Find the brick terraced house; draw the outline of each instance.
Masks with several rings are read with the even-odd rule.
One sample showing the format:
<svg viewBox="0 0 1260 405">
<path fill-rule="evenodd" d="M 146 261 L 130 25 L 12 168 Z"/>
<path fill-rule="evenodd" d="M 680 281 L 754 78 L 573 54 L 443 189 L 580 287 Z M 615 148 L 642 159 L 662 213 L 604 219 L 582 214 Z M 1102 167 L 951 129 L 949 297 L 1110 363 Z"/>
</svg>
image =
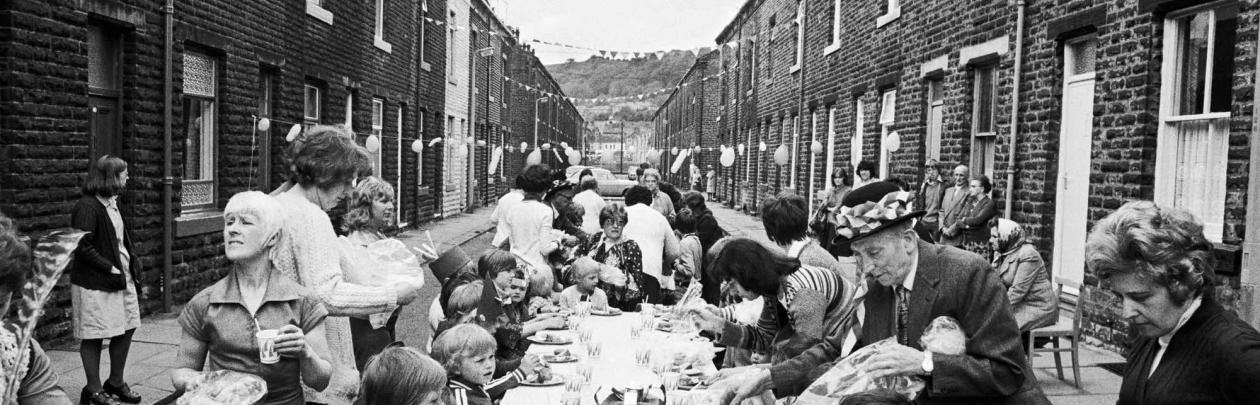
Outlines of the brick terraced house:
<svg viewBox="0 0 1260 405">
<path fill-rule="evenodd" d="M 966 164 L 993 179 L 1000 214 L 1023 224 L 1056 276 L 1084 283 L 1078 294 L 1086 334 L 1095 342 L 1122 352 L 1129 332 L 1116 301 L 1083 266 L 1084 241 L 1089 226 L 1129 200 L 1146 199 L 1187 208 L 1202 220 L 1219 258 L 1216 296 L 1254 325 L 1260 324 L 1260 237 L 1251 236 L 1260 225 L 1260 145 L 1254 142 L 1259 6 L 1245 1 L 1162 0 L 1104 1 L 787 0 L 749 0 L 717 38 L 718 56 L 701 58 L 695 69 L 716 77 L 717 102 L 691 103 L 692 86 L 678 88 L 659 112 L 654 144 L 661 151 L 694 142 L 703 148 L 737 147 L 735 165 L 719 168 L 717 200 L 752 210 L 760 200 L 787 189 L 809 196 L 824 188 L 832 171 L 868 160 L 878 167 L 876 177 L 895 176 L 919 187 L 926 159 L 937 159 L 947 166 Z M 714 116 L 715 126 L 678 127 L 670 117 L 677 111 L 686 116 Z M 775 163 L 774 152 L 782 146 L 790 158 L 781 167 Z"/>
<path fill-rule="evenodd" d="M 449 188 L 449 184 L 478 184 L 467 169 L 479 165 L 483 175 L 490 149 L 503 145 L 507 112 L 533 108 L 514 104 L 502 81 L 512 55 L 529 54 L 483 1 L 401 0 L 332 1 L 326 0 L 197 1 L 177 0 L 17 0 L 0 3 L 0 128 L 0 209 L 30 234 L 67 225 L 90 160 L 107 153 L 128 160 L 131 179 L 120 205 L 137 242 L 135 254 L 141 259 L 142 312 L 170 311 L 225 274 L 228 265 L 222 254 L 221 209 L 231 195 L 244 190 L 271 190 L 285 180 L 285 136 L 294 125 L 343 124 L 352 128 L 361 144 L 373 135 L 382 145 L 373 157 L 375 173 L 396 187 L 400 226 L 411 226 L 483 204 L 498 190 L 482 188 L 479 201 Z M 38 330 L 41 340 L 69 336 L 69 296 L 59 287 Z M 463 17 L 456 25 L 466 35 L 471 22 L 481 38 L 459 40 L 456 51 L 449 48 L 452 14 Z M 463 122 L 450 128 L 451 99 L 462 97 Z M 548 139 L 577 139 L 579 131 L 569 124 Z M 467 153 L 475 138 L 492 140 L 475 155 Z M 448 64 L 453 50 L 466 62 L 479 54 L 477 63 Z M 453 193 L 463 203 L 458 211 L 446 210 Z M 519 158 L 506 167 L 519 172 Z M 271 122 L 268 129 L 257 125 L 264 118 Z"/>
</svg>

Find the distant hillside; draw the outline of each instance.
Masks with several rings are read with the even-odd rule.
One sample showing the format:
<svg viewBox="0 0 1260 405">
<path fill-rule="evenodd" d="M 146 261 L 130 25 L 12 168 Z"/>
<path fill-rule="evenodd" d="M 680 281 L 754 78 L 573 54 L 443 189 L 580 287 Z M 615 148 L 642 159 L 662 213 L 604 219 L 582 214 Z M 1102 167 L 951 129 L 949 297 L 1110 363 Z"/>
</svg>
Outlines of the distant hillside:
<svg viewBox="0 0 1260 405">
<path fill-rule="evenodd" d="M 596 56 L 581 62 L 571 61 L 546 67 L 558 82 L 568 96 L 578 98 L 605 98 L 634 96 L 673 87 L 694 63 L 696 55 L 689 51 L 671 51 L 658 58 L 656 54 L 629 60 L 617 60 Z M 651 97 L 637 98 L 597 103 L 582 101 L 575 104 L 586 120 L 591 121 L 607 120 L 611 114 L 617 119 L 631 121 L 650 121 L 657 108 L 669 96 L 667 92 Z"/>
</svg>

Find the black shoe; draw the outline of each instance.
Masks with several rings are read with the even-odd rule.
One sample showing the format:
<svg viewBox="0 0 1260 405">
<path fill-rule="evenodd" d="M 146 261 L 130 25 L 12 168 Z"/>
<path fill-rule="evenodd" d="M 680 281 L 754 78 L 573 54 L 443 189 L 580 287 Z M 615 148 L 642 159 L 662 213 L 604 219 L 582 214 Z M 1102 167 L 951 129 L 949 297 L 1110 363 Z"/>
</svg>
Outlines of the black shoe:
<svg viewBox="0 0 1260 405">
<path fill-rule="evenodd" d="M 114 405 L 115 403 L 108 394 L 103 391 L 92 393 L 85 387 L 81 393 L 80 405 Z"/>
<path fill-rule="evenodd" d="M 132 404 L 137 404 L 141 402 L 142 398 L 140 395 L 131 390 L 129 386 L 125 383 L 120 386 L 114 386 L 107 381 L 102 386 L 105 392 L 112 395 L 121 402 Z"/>
</svg>

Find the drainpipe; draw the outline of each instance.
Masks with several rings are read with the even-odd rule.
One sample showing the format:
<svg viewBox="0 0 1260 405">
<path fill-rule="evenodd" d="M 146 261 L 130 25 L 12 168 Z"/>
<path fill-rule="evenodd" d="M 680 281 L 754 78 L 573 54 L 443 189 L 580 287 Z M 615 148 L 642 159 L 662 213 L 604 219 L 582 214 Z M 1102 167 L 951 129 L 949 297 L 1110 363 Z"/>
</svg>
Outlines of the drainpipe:
<svg viewBox="0 0 1260 405">
<path fill-rule="evenodd" d="M 1242 245 L 1243 252 L 1240 279 L 1240 296 L 1239 307 L 1243 320 L 1254 327 L 1260 327 L 1260 300 L 1257 300 L 1257 287 L 1260 287 L 1260 235 L 1260 217 L 1260 142 L 1257 136 L 1260 131 L 1260 124 L 1257 120 L 1260 115 L 1260 92 L 1254 96 L 1252 139 L 1250 143 L 1249 175 L 1247 197 L 1245 228 L 1247 236 Z M 1260 58 L 1256 62 L 1257 74 L 1260 75 Z"/>
<path fill-rule="evenodd" d="M 164 312 L 170 312 L 173 306 L 171 289 L 173 274 L 172 254 L 173 238 L 173 207 L 172 203 L 174 182 L 172 166 L 173 154 L 172 149 L 173 117 L 172 111 L 173 61 L 173 36 L 174 0 L 167 0 L 162 10 L 164 21 L 164 57 L 163 90 L 164 97 L 163 106 L 164 111 L 163 168 L 162 186 L 163 212 L 163 239 L 162 248 L 163 264 L 162 307 Z"/>
<path fill-rule="evenodd" d="M 1022 50 L 1026 0 L 1016 0 L 1017 16 L 1015 38 L 1014 69 L 1011 110 L 1010 134 L 1005 203 L 1004 215 L 1008 219 L 1012 218 L 1015 175 L 1015 156 L 1017 148 L 1019 101 L 1020 78 L 1022 73 Z"/>
</svg>

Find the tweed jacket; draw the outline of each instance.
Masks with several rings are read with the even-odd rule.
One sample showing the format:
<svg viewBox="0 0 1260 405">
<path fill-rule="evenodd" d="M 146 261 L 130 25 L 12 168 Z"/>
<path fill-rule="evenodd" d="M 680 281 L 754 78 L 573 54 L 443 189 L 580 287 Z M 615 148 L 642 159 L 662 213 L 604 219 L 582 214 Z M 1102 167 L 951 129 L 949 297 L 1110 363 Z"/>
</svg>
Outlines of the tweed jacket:
<svg viewBox="0 0 1260 405">
<path fill-rule="evenodd" d="M 919 340 L 928 323 L 940 316 L 951 316 L 957 320 L 968 338 L 965 355 L 933 355 L 934 370 L 927 379 L 928 385 L 915 403 L 924 404 L 1049 404 L 1025 360 L 1016 324 L 1012 316 L 1003 286 L 991 269 L 990 264 L 977 255 L 954 248 L 918 241 L 918 267 L 910 300 L 907 327 L 910 346 L 922 351 Z M 799 356 L 771 367 L 771 374 L 778 397 L 798 395 L 839 356 L 845 334 L 834 334 Z M 868 292 L 864 300 L 865 313 L 859 333 L 858 347 L 896 335 L 894 294 L 892 289 L 868 280 Z"/>
</svg>

